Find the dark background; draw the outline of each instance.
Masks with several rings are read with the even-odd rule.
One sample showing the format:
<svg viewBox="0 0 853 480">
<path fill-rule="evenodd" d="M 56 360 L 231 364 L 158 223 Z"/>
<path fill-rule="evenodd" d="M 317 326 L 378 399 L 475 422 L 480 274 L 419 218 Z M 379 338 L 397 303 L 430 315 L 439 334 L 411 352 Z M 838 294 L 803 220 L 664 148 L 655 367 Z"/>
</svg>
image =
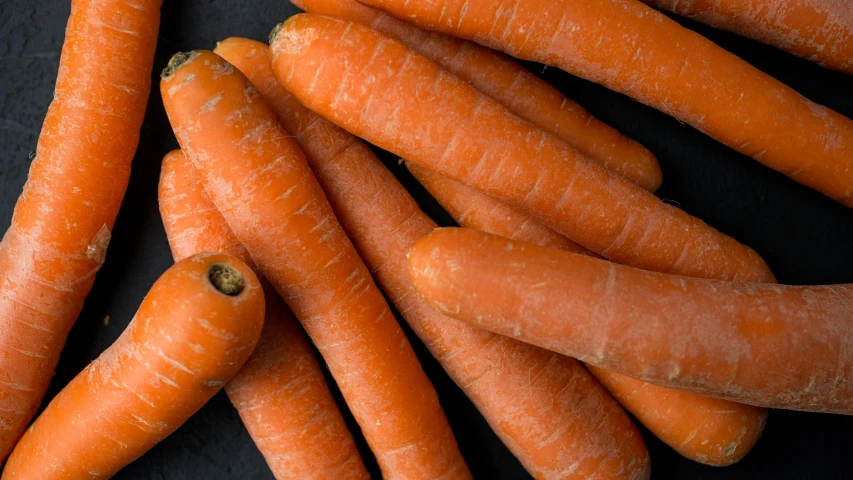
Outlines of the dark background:
<svg viewBox="0 0 853 480">
<path fill-rule="evenodd" d="M 652 149 L 663 167 L 664 181 L 658 195 L 757 250 L 766 259 L 782 283 L 801 284 L 853 283 L 853 211 L 785 178 L 674 119 L 622 96 L 552 68 L 528 65 L 599 118 Z M 114 231 L 108 258 L 70 336 L 46 399 L 50 399 L 76 374 L 119 336 L 153 282 L 172 262 L 157 208 L 157 185 L 162 155 L 177 146 L 164 112 L 155 80 L 127 195 Z M 0 0 L 0 232 L 7 229 L 16 199 L 21 192 L 53 88 L 70 4 L 69 0 Z M 745 459 L 731 468 L 711 468 L 687 461 L 643 430 L 652 458 L 654 479 L 853 479 L 853 417 L 772 411 L 763 437 Z M 269 479 L 273 477 L 223 393 L 218 395 L 175 433 L 117 475 L 116 479 Z M 216 41 L 235 35 L 264 40 L 273 26 L 298 11 L 285 0 L 165 0 L 154 72 L 161 70 L 171 54 L 183 50 L 214 47 Z M 770 47 L 679 18 L 680 23 L 699 32 L 817 102 L 853 118 L 853 77 L 821 68 Z M 426 370 L 435 385 L 468 463 L 476 479 L 526 479 L 530 478 L 418 340 L 407 330 Z M 452 221 L 389 154 L 381 152 L 381 157 L 440 224 L 452 225 Z M 347 417 L 367 463 L 379 479 L 375 463 L 353 420 Z"/>
</svg>

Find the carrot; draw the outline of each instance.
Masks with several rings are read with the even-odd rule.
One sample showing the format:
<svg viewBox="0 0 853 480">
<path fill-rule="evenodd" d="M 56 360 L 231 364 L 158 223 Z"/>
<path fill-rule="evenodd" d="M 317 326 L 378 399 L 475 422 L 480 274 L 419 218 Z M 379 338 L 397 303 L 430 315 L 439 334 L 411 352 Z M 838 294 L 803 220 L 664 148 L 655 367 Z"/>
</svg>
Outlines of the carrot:
<svg viewBox="0 0 853 480">
<path fill-rule="evenodd" d="M 136 0 L 132 2 L 113 0 L 73 0 L 64 42 L 54 96 L 43 125 L 28 180 L 17 203 L 10 226 L 0 244 L 0 430 L 0 461 L 6 458 L 36 412 L 51 379 L 65 340 L 94 282 L 96 273 L 104 261 L 113 226 L 126 188 L 149 93 L 151 71 L 158 32 L 160 0 Z"/>
<path fill-rule="evenodd" d="M 722 29 L 734 32 L 779 48 L 828 68 L 853 74 L 853 11 L 845 0 L 814 1 L 810 0 L 729 0 L 722 1 L 696 0 L 684 3 L 679 0 L 641 0 L 647 4 Z"/>
<path fill-rule="evenodd" d="M 355 444 L 333 399 L 307 340 L 296 320 L 272 288 L 262 279 L 266 302 L 266 316 L 259 343 L 247 362 L 234 378 L 225 385 L 225 391 L 238 411 L 251 436 L 264 456 L 276 479 L 369 479 Z M 233 255 L 254 269 L 253 262 L 204 191 L 190 162 L 180 151 L 176 150 L 167 154 L 163 161 L 159 195 L 161 213 L 175 261 L 203 251 L 220 252 Z"/>
<path fill-rule="evenodd" d="M 798 410 L 853 414 L 853 352 L 853 285 L 796 287 L 696 279 L 639 270 L 571 253 L 525 244 L 471 230 L 445 228 L 414 245 L 408 263 L 416 290 L 443 313 L 604 368 L 663 386 L 754 405 Z"/>
<path fill-rule="evenodd" d="M 160 83 L 165 107 L 182 149 L 191 160 L 209 196 L 263 273 L 287 302 L 321 352 L 374 453 L 386 478 L 471 478 L 433 388 L 382 295 L 337 220 L 302 153 L 243 74 L 212 52 L 198 51 L 174 56 Z"/>
<path fill-rule="evenodd" d="M 670 115 L 763 164 L 848 206 L 853 208 L 853 121 L 825 107 L 813 103 L 798 93 L 706 39 L 636 0 L 589 0 L 580 4 L 545 0 L 507 0 L 411 2 L 407 0 L 360 0 L 367 4 L 424 27 L 484 44 L 523 59 L 546 63 L 605 86 Z"/>
<path fill-rule="evenodd" d="M 406 162 L 407 169 L 429 192 L 453 218 L 461 226 L 475 229 L 529 243 L 546 246 L 576 253 L 595 254 L 533 219 L 529 216 L 495 199 L 461 183 L 410 162 Z"/>
<path fill-rule="evenodd" d="M 417 239 L 433 230 L 436 225 L 424 214 L 402 186 L 361 141 L 308 110 L 278 84 L 269 65 L 266 45 L 248 39 L 232 38 L 219 43 L 216 51 L 246 74 L 307 154 L 307 158 L 340 221 L 380 284 L 417 334 L 453 379 L 473 401 L 495 431 L 533 476 L 545 478 L 648 478 L 649 461 L 641 437 L 626 415 L 585 370 L 575 361 L 517 341 L 481 330 L 439 314 L 416 295 L 407 272 L 405 254 Z"/>
<path fill-rule="evenodd" d="M 173 432 L 208 401 L 240 368 L 254 348 L 263 327 L 264 297 L 258 279 L 247 266 L 234 257 L 221 254 L 201 254 L 181 261 L 165 272 L 152 287 L 135 316 L 118 340 L 74 378 L 51 402 L 27 431 L 10 456 L 2 476 L 4 480 L 27 479 L 51 480 L 110 477 Z"/>
<path fill-rule="evenodd" d="M 702 463 L 720 466 L 733 464 L 745 456 L 755 444 L 763 431 L 767 416 L 766 409 L 750 406 L 644 383 L 626 376 L 588 365 L 589 370 L 619 402 L 656 436 L 683 456 Z M 437 199 L 460 225 L 531 244 L 583 254 L 574 243 L 526 215 L 459 183 L 407 162 L 408 169 Z"/>
<path fill-rule="evenodd" d="M 690 275 L 759 281 L 773 279 L 768 267 L 755 252 L 585 158 L 559 140 L 515 116 L 466 83 L 444 72 L 440 67 L 401 44 L 362 25 L 304 13 L 290 18 L 280 29 L 271 47 L 273 69 L 279 81 L 309 108 L 355 134 L 406 159 L 482 191 L 521 210 L 587 248 L 612 260 L 648 269 Z"/>
<path fill-rule="evenodd" d="M 504 105 L 514 114 L 553 134 L 590 158 L 652 192 L 660 186 L 662 179 L 660 168 L 653 154 L 638 143 L 624 136 L 616 130 L 596 119 L 579 105 L 565 97 L 561 92 L 526 69 L 508 56 L 477 44 L 435 33 L 426 32 L 374 9 L 362 5 L 353 0 L 292 0 L 294 4 L 308 12 L 339 17 L 365 24 L 405 44 L 412 49 L 436 62 L 442 67 Z"/>
</svg>

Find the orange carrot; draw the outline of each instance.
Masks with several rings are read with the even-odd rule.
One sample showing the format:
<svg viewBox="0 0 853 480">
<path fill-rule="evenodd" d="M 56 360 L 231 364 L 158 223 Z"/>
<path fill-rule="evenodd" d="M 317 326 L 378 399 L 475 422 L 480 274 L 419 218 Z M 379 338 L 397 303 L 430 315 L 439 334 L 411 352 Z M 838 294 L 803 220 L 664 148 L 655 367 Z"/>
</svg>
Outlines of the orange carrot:
<svg viewBox="0 0 853 480">
<path fill-rule="evenodd" d="M 158 33 L 160 0 L 112 1 L 73 0 L 64 42 L 54 96 L 44 122 L 28 180 L 16 206 L 10 226 L 0 244 L 0 402 L 0 461 L 6 458 L 36 412 L 51 379 L 65 340 L 94 282 L 95 274 L 104 262 L 113 226 L 126 188 L 149 93 L 153 59 Z"/>
<path fill-rule="evenodd" d="M 598 83 L 673 116 L 761 163 L 848 206 L 853 208 L 853 121 L 825 107 L 816 104 L 698 34 L 679 25 L 662 14 L 635 0 L 590 0 L 582 2 L 556 2 L 552 0 L 484 0 L 476 2 L 465 0 L 440 0 L 425 2 L 402 0 L 359 0 L 421 26 L 481 43 L 521 58 L 558 66 L 568 72 Z"/>
<path fill-rule="evenodd" d="M 407 161 L 407 168 L 453 218 L 461 226 L 471 228 L 525 242 L 573 252 L 596 255 L 523 213 L 495 199 L 461 183 Z"/>
<path fill-rule="evenodd" d="M 516 115 L 553 134 L 590 158 L 652 192 L 660 186 L 662 179 L 660 168 L 653 154 L 642 146 L 592 116 L 579 105 L 565 97 L 561 92 L 526 69 L 508 56 L 477 44 L 435 33 L 430 33 L 351 0 L 291 0 L 294 4 L 308 12 L 339 17 L 365 24 L 403 43 L 504 105 Z"/>
<path fill-rule="evenodd" d="M 161 86 L 165 107 L 182 149 L 191 160 L 210 197 L 235 234 L 302 323 L 323 356 L 374 453 L 386 479 L 471 478 L 433 388 L 382 295 L 337 220 L 302 153 L 243 74 L 212 52 L 197 51 L 175 56 L 164 74 Z"/>
<path fill-rule="evenodd" d="M 644 383 L 626 376 L 588 365 L 589 370 L 621 404 L 662 441 L 686 457 L 706 464 L 722 466 L 736 463 L 749 452 L 762 433 L 767 417 L 766 409 L 698 395 L 687 392 Z M 581 254 L 574 243 L 526 215 L 459 183 L 408 162 L 408 169 L 437 199 L 460 225 L 532 244 Z"/>
<path fill-rule="evenodd" d="M 225 385 L 225 391 L 238 411 L 251 436 L 264 456 L 276 479 L 369 479 L 356 446 L 330 393 L 321 370 L 299 325 L 277 294 L 262 280 L 266 302 L 266 316 L 259 343 L 247 362 L 235 377 Z M 167 154 L 163 161 L 159 196 L 161 213 L 175 261 L 200 252 L 220 252 L 236 256 L 254 268 L 247 252 L 233 234 L 222 216 L 206 195 L 190 162 L 180 151 L 176 150 Z"/>
<path fill-rule="evenodd" d="M 760 406 L 800 410 L 853 414 L 853 350 L 853 285 L 800 287 L 718 281 L 668 275 L 640 270 L 558 250 L 517 243 L 505 238 L 465 229 L 443 229 L 417 243 L 410 254 L 409 269 L 416 289 L 428 302 L 446 314 L 604 368 L 659 385 Z"/>
<path fill-rule="evenodd" d="M 179 262 L 163 274 L 143 301 L 136 315 L 116 342 L 72 380 L 51 402 L 24 435 L 11 454 L 2 476 L 3 480 L 29 479 L 50 480 L 93 478 L 109 478 L 173 432 L 210 399 L 238 371 L 254 348 L 263 327 L 264 297 L 258 279 L 247 266 L 234 257 L 221 254 L 201 254 Z"/>
<path fill-rule="evenodd" d="M 405 46 L 362 25 L 304 13 L 290 18 L 280 29 L 271 48 L 273 68 L 278 80 L 308 107 L 347 130 L 395 154 L 478 189 L 534 217 L 587 248 L 616 261 L 648 269 L 689 275 L 760 281 L 774 278 L 764 262 L 755 252 L 598 165 L 587 160 L 553 136 L 519 119 L 488 97 Z"/>
<path fill-rule="evenodd" d="M 231 38 L 220 43 L 215 50 L 247 75 L 303 149 L 338 218 L 381 285 L 415 331 L 453 379 L 472 400 L 496 432 L 532 475 L 538 478 L 613 478 L 615 472 L 622 472 L 621 478 L 647 478 L 649 462 L 641 437 L 625 414 L 584 369 L 572 359 L 478 329 L 439 314 L 416 295 L 407 272 L 405 254 L 417 239 L 433 230 L 436 225 L 424 214 L 402 186 L 362 142 L 304 107 L 277 83 L 268 62 L 267 45 L 247 39 Z"/>
<path fill-rule="evenodd" d="M 779 48 L 832 69 L 853 74 L 853 10 L 847 0 L 696 0 L 685 2 L 678 0 L 640 0 L 645 3 L 712 26 L 734 32 Z"/>
</svg>

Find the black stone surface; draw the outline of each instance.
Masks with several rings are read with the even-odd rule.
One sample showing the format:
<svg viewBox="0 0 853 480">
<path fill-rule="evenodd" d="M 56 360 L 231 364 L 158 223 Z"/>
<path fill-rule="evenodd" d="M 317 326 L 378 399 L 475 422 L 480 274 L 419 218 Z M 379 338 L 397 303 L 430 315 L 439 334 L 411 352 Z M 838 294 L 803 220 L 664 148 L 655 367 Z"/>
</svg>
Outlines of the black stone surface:
<svg viewBox="0 0 853 480">
<path fill-rule="evenodd" d="M 767 260 L 781 282 L 800 284 L 853 283 L 853 211 L 785 178 L 667 116 L 606 89 L 551 68 L 528 65 L 599 118 L 649 147 L 659 158 L 665 177 L 659 196 L 756 249 Z M 177 147 L 162 107 L 155 81 L 129 188 L 114 233 L 108 258 L 64 351 L 46 399 L 55 395 L 71 378 L 119 336 L 152 283 L 172 262 L 158 213 L 156 194 L 160 160 L 167 151 Z M 0 232 L 8 227 L 16 198 L 20 193 L 52 93 L 70 2 L 66 0 L 0 0 Z M 684 459 L 643 431 L 653 459 L 653 479 L 852 479 L 853 417 L 772 411 L 763 437 L 743 462 L 728 468 L 709 468 Z M 180 429 L 114 478 L 122 480 L 151 479 L 272 479 L 272 475 L 224 395 L 220 394 Z M 159 71 L 175 51 L 213 47 L 215 42 L 232 35 L 264 40 L 273 26 L 298 11 L 285 0 L 165 0 L 155 71 Z M 684 20 L 678 20 L 814 100 L 853 118 L 853 77 L 829 71 L 753 41 Z M 530 478 L 418 340 L 406 330 L 435 385 L 471 469 L 476 479 L 526 479 Z M 438 222 L 450 226 L 451 220 L 390 155 L 380 151 L 382 158 Z M 374 461 L 350 416 L 350 424 L 371 470 L 380 478 Z"/>
</svg>

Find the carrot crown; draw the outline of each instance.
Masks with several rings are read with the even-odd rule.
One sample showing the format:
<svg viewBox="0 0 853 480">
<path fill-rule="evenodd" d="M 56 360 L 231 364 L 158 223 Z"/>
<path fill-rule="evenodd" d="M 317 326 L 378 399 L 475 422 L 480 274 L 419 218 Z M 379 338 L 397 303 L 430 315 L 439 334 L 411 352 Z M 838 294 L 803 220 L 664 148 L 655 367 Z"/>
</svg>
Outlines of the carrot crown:
<svg viewBox="0 0 853 480">
<path fill-rule="evenodd" d="M 199 55 L 199 52 L 195 51 L 191 51 L 189 52 L 179 52 L 173 55 L 168 62 L 166 67 L 162 70 L 161 77 L 162 79 L 166 79 L 174 74 L 181 66 L 190 61 Z"/>
<path fill-rule="evenodd" d="M 225 264 L 216 263 L 212 265 L 208 273 L 208 277 L 210 281 L 219 292 L 229 296 L 237 296 L 244 290 L 245 283 L 241 274 L 233 268 Z"/>
</svg>

